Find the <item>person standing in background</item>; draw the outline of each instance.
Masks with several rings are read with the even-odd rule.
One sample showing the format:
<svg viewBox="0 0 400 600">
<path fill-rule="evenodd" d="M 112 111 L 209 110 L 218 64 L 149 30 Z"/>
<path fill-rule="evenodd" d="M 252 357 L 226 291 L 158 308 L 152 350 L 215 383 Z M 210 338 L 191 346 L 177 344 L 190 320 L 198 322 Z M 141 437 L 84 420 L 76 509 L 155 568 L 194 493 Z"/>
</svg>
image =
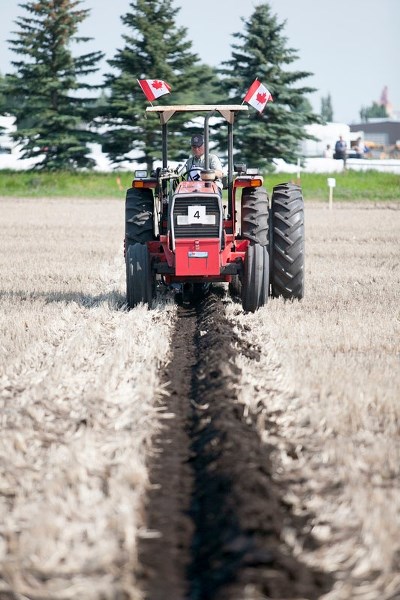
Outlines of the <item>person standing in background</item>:
<svg viewBox="0 0 400 600">
<path fill-rule="evenodd" d="M 344 169 L 346 168 L 347 152 L 347 145 L 341 134 L 335 145 L 335 149 L 334 158 L 339 160 L 343 160 L 343 165 Z"/>
</svg>

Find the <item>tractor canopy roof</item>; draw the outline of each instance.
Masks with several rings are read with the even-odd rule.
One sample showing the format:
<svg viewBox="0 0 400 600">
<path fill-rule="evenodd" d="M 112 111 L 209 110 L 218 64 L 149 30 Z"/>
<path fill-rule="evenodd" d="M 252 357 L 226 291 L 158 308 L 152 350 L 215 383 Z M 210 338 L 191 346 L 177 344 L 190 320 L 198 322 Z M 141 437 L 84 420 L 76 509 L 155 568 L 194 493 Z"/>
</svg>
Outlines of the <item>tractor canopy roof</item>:
<svg viewBox="0 0 400 600">
<path fill-rule="evenodd" d="M 145 112 L 154 112 L 159 113 L 161 122 L 163 124 L 167 123 L 172 116 L 177 112 L 202 112 L 211 113 L 218 111 L 227 122 L 233 124 L 234 120 L 234 116 L 237 111 L 247 111 L 249 106 L 243 105 L 216 105 L 181 105 L 155 106 L 147 107 Z"/>
<path fill-rule="evenodd" d="M 228 125 L 228 197 L 231 201 L 232 195 L 233 167 L 233 125 L 235 118 L 235 113 L 240 112 L 248 111 L 248 105 L 226 105 L 215 104 L 211 105 L 181 105 L 153 106 L 145 108 L 147 113 L 158 113 L 162 129 L 162 160 L 163 168 L 167 168 L 168 164 L 168 150 L 167 135 L 168 121 L 172 118 L 175 113 L 180 112 L 206 113 L 204 117 L 204 136 L 205 158 L 205 169 L 209 169 L 209 120 L 215 112 L 219 112 L 226 121 Z"/>
</svg>

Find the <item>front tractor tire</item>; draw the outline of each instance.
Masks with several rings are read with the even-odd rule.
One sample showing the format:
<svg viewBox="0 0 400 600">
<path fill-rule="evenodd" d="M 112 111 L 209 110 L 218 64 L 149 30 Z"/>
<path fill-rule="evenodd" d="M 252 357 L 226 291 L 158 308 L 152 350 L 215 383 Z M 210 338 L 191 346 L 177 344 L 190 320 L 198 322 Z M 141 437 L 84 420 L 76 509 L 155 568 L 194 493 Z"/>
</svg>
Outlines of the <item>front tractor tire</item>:
<svg viewBox="0 0 400 600">
<path fill-rule="evenodd" d="M 247 312 L 254 312 L 259 308 L 267 303 L 269 292 L 269 258 L 267 248 L 251 241 L 247 249 L 244 262 L 244 269 L 242 279 L 242 307 Z"/>
<path fill-rule="evenodd" d="M 139 243 L 143 244 L 154 239 L 154 200 L 152 190 L 148 188 L 129 188 L 126 195 L 125 210 L 125 239 L 126 249 L 130 244 Z"/>
<path fill-rule="evenodd" d="M 242 189 L 241 212 L 241 231 L 242 237 L 262 246 L 266 246 L 268 242 L 269 212 L 269 200 L 267 192 L 263 187 L 254 188 L 247 187 Z"/>
<path fill-rule="evenodd" d="M 126 257 L 126 276 L 127 306 L 131 309 L 141 303 L 147 304 L 150 309 L 154 295 L 155 282 L 151 267 L 151 260 L 147 245 L 136 243 L 128 246 Z"/>
<path fill-rule="evenodd" d="M 271 260 L 270 271 L 272 296 L 288 299 L 302 299 L 304 295 L 304 247 L 305 243 L 304 236 L 304 202 L 301 189 L 297 184 L 285 183 L 274 187 L 271 201 L 270 222 L 270 254 Z"/>
</svg>

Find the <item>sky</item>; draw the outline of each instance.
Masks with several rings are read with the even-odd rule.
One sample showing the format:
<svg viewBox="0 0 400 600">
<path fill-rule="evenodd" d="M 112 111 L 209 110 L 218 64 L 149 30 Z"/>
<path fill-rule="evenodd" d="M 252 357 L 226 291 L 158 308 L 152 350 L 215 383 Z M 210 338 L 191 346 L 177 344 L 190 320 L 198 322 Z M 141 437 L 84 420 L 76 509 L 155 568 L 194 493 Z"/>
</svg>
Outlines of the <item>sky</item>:
<svg viewBox="0 0 400 600">
<path fill-rule="evenodd" d="M 303 70 L 313 74 L 300 83 L 318 89 L 308 97 L 317 113 L 321 110 L 321 99 L 330 93 L 335 121 L 349 124 L 359 122 L 360 109 L 379 100 L 383 89 L 387 85 L 389 99 L 395 110 L 400 111 L 400 69 L 399 65 L 400 49 L 400 0 L 267 0 L 280 23 L 286 22 L 283 33 L 287 39 L 287 47 L 294 48 L 299 59 L 289 66 L 289 70 Z M 264 3 L 260 0 L 199 0 L 173 0 L 173 6 L 180 9 L 176 19 L 177 25 L 187 27 L 187 39 L 193 43 L 192 50 L 197 53 L 201 61 L 212 66 L 219 66 L 221 62 L 230 58 L 231 46 L 234 42 L 233 33 L 242 31 L 243 23 L 254 11 L 255 6 Z M 78 47 L 78 53 L 84 53 L 94 50 L 102 50 L 106 56 L 97 79 L 102 80 L 102 74 L 110 70 L 105 60 L 114 57 L 116 49 L 123 47 L 122 34 L 127 32 L 119 17 L 129 11 L 129 0 L 82 0 L 82 7 L 91 9 L 91 14 L 81 25 L 79 34 L 93 37 L 92 41 Z M 15 19 L 27 13 L 19 6 L 19 0 L 0 0 L 0 73 L 5 74 L 14 71 L 10 61 L 18 57 L 9 50 L 7 40 L 15 36 L 11 32 L 16 30 Z M 252 73 L 249 78 L 256 77 L 258 73 Z M 268 81 L 263 82 L 268 88 Z"/>
</svg>

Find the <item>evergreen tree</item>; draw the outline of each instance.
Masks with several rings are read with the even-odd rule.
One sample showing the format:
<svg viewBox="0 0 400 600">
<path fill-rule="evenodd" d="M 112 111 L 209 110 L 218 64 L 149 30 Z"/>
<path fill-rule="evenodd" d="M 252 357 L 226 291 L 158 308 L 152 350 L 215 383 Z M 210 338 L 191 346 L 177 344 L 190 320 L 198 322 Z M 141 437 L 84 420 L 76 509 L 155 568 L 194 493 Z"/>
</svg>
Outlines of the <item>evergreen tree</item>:
<svg viewBox="0 0 400 600">
<path fill-rule="evenodd" d="M 299 104 L 293 110 L 296 112 L 300 112 L 305 113 L 312 112 L 313 109 L 310 100 L 306 97 L 304 96 Z"/>
<path fill-rule="evenodd" d="M 78 91 L 95 87 L 78 80 L 98 70 L 96 64 L 104 55 L 100 52 L 93 52 L 76 57 L 72 57 L 71 44 L 77 42 L 85 42 L 91 38 L 76 37 L 78 26 L 87 16 L 90 10 L 77 8 L 82 0 L 33 0 L 18 5 L 30 14 L 19 18 L 15 21 L 19 29 L 14 40 L 9 41 L 13 51 L 21 56 L 21 60 L 12 62 L 17 72 L 7 77 L 7 97 L 17 98 L 17 102 L 12 111 L 17 120 L 17 131 L 14 137 L 21 142 L 23 150 L 23 158 L 34 158 L 44 156 L 35 168 L 50 170 L 92 166 L 93 162 L 88 156 L 87 142 L 96 140 L 96 136 L 87 129 L 91 116 L 88 100 L 78 95 Z"/>
<path fill-rule="evenodd" d="M 15 116 L 16 112 L 22 101 L 22 99 L 19 91 L 15 90 L 11 91 L 11 83 L 12 75 L 4 75 L 0 74 L 0 115 L 4 115 Z"/>
<path fill-rule="evenodd" d="M 388 114 L 385 106 L 374 101 L 371 106 L 367 107 L 363 107 L 360 111 L 360 117 L 362 122 L 367 122 L 371 118 L 388 118 Z"/>
<path fill-rule="evenodd" d="M 0 115 L 4 115 L 7 111 L 6 99 L 5 92 L 6 79 L 0 72 Z"/>
<path fill-rule="evenodd" d="M 186 28 L 176 26 L 175 17 L 180 8 L 172 8 L 172 0 L 135 0 L 130 2 L 130 11 L 121 18 L 129 33 L 123 36 L 125 44 L 108 63 L 118 72 L 107 76 L 106 85 L 111 89 L 110 101 L 106 119 L 110 130 L 104 137 L 103 150 L 107 152 L 111 160 L 116 163 L 126 160 L 130 151 L 136 151 L 137 160 L 146 164 L 150 171 L 154 161 L 161 158 L 161 130 L 158 119 L 155 115 L 145 115 L 145 109 L 148 103 L 138 84 L 136 79 L 160 79 L 166 81 L 172 88 L 171 94 L 158 98 L 156 104 L 204 103 L 206 97 L 211 98 L 216 77 L 215 71 L 209 67 L 200 64 L 198 56 L 191 51 L 191 42 L 186 39 L 187 32 Z M 190 149 L 188 144 L 189 132 L 184 133 L 184 123 L 188 121 L 188 114 L 176 114 L 173 118 L 173 126 L 169 127 L 169 155 L 177 160 L 187 156 Z M 180 129 L 180 133 L 171 133 Z"/>
<path fill-rule="evenodd" d="M 322 97 L 321 100 L 321 117 L 324 122 L 333 122 L 333 111 L 331 97 L 330 92 L 326 97 Z"/>
<path fill-rule="evenodd" d="M 0 116 L 7 114 L 6 99 L 4 92 L 5 90 L 5 78 L 0 72 Z M 4 128 L 1 124 L 0 127 L 0 135 L 4 132 Z M 0 150 L 1 152 L 1 148 L 0 146 Z"/>
<path fill-rule="evenodd" d="M 266 167 L 275 158 L 282 158 L 289 162 L 297 160 L 299 143 L 302 139 L 311 138 L 304 130 L 304 125 L 320 121 L 319 115 L 313 114 L 304 102 L 306 95 L 315 90 L 309 87 L 295 87 L 298 82 L 308 77 L 311 73 L 300 71 L 289 71 L 285 68 L 297 59 L 296 50 L 286 47 L 287 40 L 283 34 L 285 23 L 278 23 L 277 17 L 271 13 L 270 5 L 265 3 L 256 7 L 254 12 L 246 22 L 244 18 L 242 30 L 234 35 L 238 42 L 232 45 L 233 50 L 231 59 L 223 63 L 224 67 L 220 71 L 224 77 L 223 81 L 227 98 L 230 93 L 232 103 L 241 103 L 250 85 L 256 77 L 266 86 L 272 95 L 274 101 L 268 103 L 262 115 L 249 106 L 249 115 L 240 114 L 236 120 L 234 145 L 241 160 L 252 166 Z"/>
</svg>

